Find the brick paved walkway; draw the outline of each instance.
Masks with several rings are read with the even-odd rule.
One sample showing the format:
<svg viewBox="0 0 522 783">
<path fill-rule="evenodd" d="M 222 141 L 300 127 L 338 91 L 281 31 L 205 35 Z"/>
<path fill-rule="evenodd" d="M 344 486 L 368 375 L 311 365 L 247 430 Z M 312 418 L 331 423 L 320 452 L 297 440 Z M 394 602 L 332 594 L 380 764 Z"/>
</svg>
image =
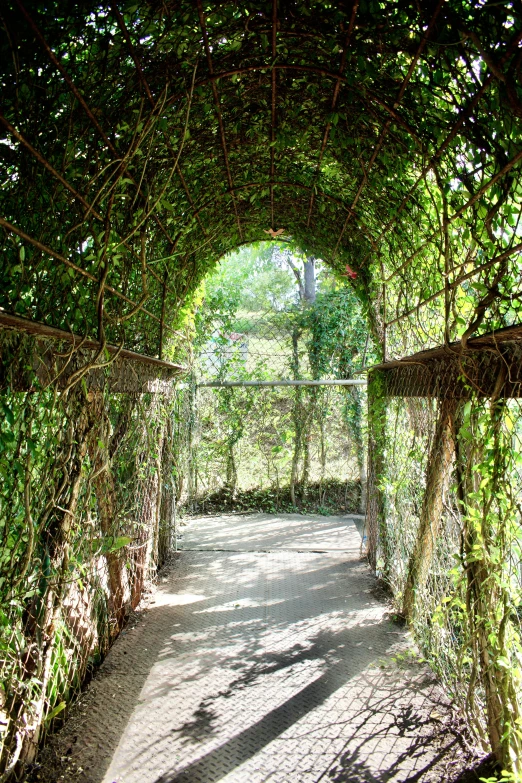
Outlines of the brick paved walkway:
<svg viewBox="0 0 522 783">
<path fill-rule="evenodd" d="M 387 617 L 386 608 L 374 595 L 375 580 L 359 556 L 360 538 L 352 521 L 345 518 L 253 515 L 246 517 L 204 518 L 190 522 L 182 541 L 183 548 L 161 582 L 155 600 L 136 627 L 121 636 L 64 731 L 70 736 L 67 760 L 55 779 L 88 783 L 296 783 L 376 783 L 450 780 L 451 765 L 459 764 L 460 742 L 449 730 L 449 709 L 427 669 L 406 655 L 406 664 L 393 659 L 408 647 L 407 635 Z"/>
</svg>

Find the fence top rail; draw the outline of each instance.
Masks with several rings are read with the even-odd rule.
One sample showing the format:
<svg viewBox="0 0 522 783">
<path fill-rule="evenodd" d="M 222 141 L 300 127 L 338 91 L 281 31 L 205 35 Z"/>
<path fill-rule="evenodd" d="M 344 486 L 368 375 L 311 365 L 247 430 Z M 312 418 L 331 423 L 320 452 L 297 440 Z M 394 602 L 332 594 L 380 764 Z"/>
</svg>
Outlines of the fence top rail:
<svg viewBox="0 0 522 783">
<path fill-rule="evenodd" d="M 0 328 L 4 328 L 24 332 L 35 336 L 67 341 L 79 348 L 88 349 L 100 349 L 100 342 L 96 340 L 83 338 L 82 336 L 54 327 L 4 312 L 0 311 Z M 105 346 L 110 355 L 118 354 L 118 358 L 155 366 L 159 369 L 165 369 L 179 374 L 188 371 L 185 367 L 152 357 L 141 354 L 134 351 L 109 344 Z"/>
<path fill-rule="evenodd" d="M 486 351 L 505 343 L 522 341 L 522 324 L 512 325 L 493 332 L 469 339 L 464 347 L 462 342 L 458 341 L 419 352 L 400 359 L 392 360 L 366 368 L 368 372 L 376 370 L 388 370 L 411 364 L 425 363 L 435 359 L 446 359 L 450 362 L 467 350 L 477 351 Z"/>
<path fill-rule="evenodd" d="M 246 381 L 241 381 L 205 382 L 197 384 L 200 387 L 214 388 L 227 387 L 267 387 L 280 386 L 284 387 L 297 386 L 362 386 L 368 384 L 365 379 L 332 379 L 318 380 L 290 380 Z"/>
</svg>

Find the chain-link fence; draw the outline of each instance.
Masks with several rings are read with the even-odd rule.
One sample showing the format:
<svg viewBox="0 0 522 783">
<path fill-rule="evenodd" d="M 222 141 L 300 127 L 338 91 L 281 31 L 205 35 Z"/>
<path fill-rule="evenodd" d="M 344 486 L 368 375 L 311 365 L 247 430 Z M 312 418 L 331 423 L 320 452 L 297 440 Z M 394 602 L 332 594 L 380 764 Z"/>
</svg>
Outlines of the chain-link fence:
<svg viewBox="0 0 522 783">
<path fill-rule="evenodd" d="M 370 505 L 368 517 L 370 555 L 380 575 L 392 589 L 397 612 L 412 623 L 416 638 L 430 662 L 465 713 L 482 747 L 516 764 L 521 757 L 522 655 L 521 623 L 522 615 L 522 476 L 522 406 L 520 398 L 520 343 L 507 341 L 500 345 L 497 337 L 497 350 L 440 351 L 431 358 L 424 356 L 370 374 Z"/>
<path fill-rule="evenodd" d="M 295 349 L 302 358 L 305 353 L 302 337 L 292 326 L 286 314 L 268 313 L 246 313 L 233 318 L 224 317 L 212 319 L 208 338 L 201 346 L 197 368 L 199 380 L 203 382 L 217 380 L 237 380 L 255 377 L 262 378 L 268 376 L 274 379 L 281 379 L 291 377 L 291 368 L 289 360 L 292 355 L 292 337 L 296 342 Z"/>
<path fill-rule="evenodd" d="M 178 393 L 185 395 L 186 421 L 190 421 L 190 452 L 189 479 L 185 487 L 184 501 L 190 511 L 201 513 L 226 508 L 272 510 L 312 509 L 325 512 L 360 512 L 365 496 L 365 452 L 359 416 L 364 406 L 364 392 L 358 387 L 280 387 L 192 388 Z"/>
<path fill-rule="evenodd" d="M 344 327 L 348 330 L 356 307 L 349 292 L 341 291 L 329 295 L 316 306 L 308 303 L 261 311 L 201 312 L 197 338 L 194 386 L 186 393 L 187 419 L 190 423 L 190 481 L 186 488 L 185 500 L 188 508 L 200 512 L 234 507 L 285 510 L 304 508 L 322 511 L 359 512 L 364 505 L 366 477 L 365 469 L 364 420 L 365 401 L 364 380 L 349 380 L 350 372 L 365 361 L 368 341 L 360 353 L 356 346 L 338 342 L 338 331 Z"/>
<path fill-rule="evenodd" d="M 0 766 L 6 777 L 22 763 L 32 761 L 44 734 L 59 723 L 89 671 L 100 662 L 131 610 L 137 606 L 169 549 L 174 533 L 173 455 L 172 450 L 173 372 L 156 366 L 151 373 L 145 365 L 115 356 L 96 359 L 96 350 L 5 330 L 0 330 L 1 379 L 0 511 L 2 546 L 0 565 Z"/>
<path fill-rule="evenodd" d="M 257 312 L 239 312 L 233 316 L 229 314 L 215 317 L 207 324 L 204 336 L 200 339 L 196 375 L 199 383 L 218 381 L 307 379 L 334 379 L 338 356 L 320 356 L 320 375 L 318 374 L 317 359 L 315 355 L 313 313 L 298 306 L 288 310 Z"/>
</svg>

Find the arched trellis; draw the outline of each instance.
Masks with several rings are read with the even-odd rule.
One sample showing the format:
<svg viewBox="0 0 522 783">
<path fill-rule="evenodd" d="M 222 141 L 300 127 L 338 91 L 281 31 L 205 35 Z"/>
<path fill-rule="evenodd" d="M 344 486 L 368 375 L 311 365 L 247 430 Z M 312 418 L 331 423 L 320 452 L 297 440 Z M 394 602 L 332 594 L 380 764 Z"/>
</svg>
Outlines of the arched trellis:
<svg viewBox="0 0 522 783">
<path fill-rule="evenodd" d="M 60 79 L 66 91 L 57 95 L 63 113 L 70 98 L 76 105 L 74 117 L 88 146 L 106 161 L 100 172 L 75 179 L 52 160 L 53 150 L 41 148 L 42 134 L 28 127 L 27 121 L 7 110 L 2 122 L 14 144 L 11 164 L 34 157 L 43 168 L 36 180 L 52 179 L 83 212 L 82 225 L 94 219 L 103 224 L 111 195 L 130 206 L 148 200 L 139 221 L 120 205 L 119 217 L 129 228 L 112 226 L 109 244 L 117 246 L 116 237 L 125 234 L 126 285 L 138 290 L 134 296 L 122 294 L 158 322 L 160 310 L 180 305 L 170 281 L 183 277 L 182 261 L 199 249 L 194 285 L 210 262 L 229 245 L 230 227 L 221 210 L 224 197 L 230 201 L 236 226 L 233 243 L 263 238 L 261 229 L 277 222 L 307 246 L 340 266 L 343 258 L 357 270 L 367 298 L 374 289 L 404 275 L 424 248 L 436 258 L 441 229 L 432 196 L 460 175 L 448 169 L 460 155 L 462 177 L 469 175 L 462 161 L 478 135 L 487 136 L 488 95 L 506 90 L 498 110 L 512 120 L 518 99 L 514 80 L 520 39 L 514 11 L 487 11 L 488 23 L 481 8 L 441 2 L 418 12 L 400 4 L 386 13 L 387 36 L 365 3 L 330 12 L 312 4 L 302 15 L 283 5 L 235 9 L 187 4 L 158 15 L 117 7 L 93 8 L 82 51 L 67 52 L 66 19 L 61 20 L 62 31 L 38 18 L 38 9 L 16 2 L 6 18 L 7 29 L 19 18 L 19 30 L 6 41 L 5 57 L 17 55 L 33 37 L 38 47 L 33 58 L 53 81 Z M 446 219 L 447 227 L 465 216 L 498 185 L 512 179 L 521 155 L 516 151 L 502 161 L 481 149 L 484 183 L 474 171 L 471 192 Z M 107 45 L 105 66 L 119 73 L 116 92 L 126 95 L 125 110 L 108 100 L 101 110 L 84 71 L 95 69 L 97 40 Z M 136 276 L 140 251 L 135 238 L 141 230 L 149 247 L 162 246 L 161 261 L 146 267 L 151 284 L 143 294 L 142 275 Z M 151 55 L 155 35 L 143 38 L 139 29 L 164 23 L 170 49 Z M 302 110 L 295 103 L 294 84 L 312 86 L 319 105 Z M 307 134 L 303 146 L 285 141 L 289 126 L 303 129 L 301 115 L 316 134 L 312 144 Z M 35 239 L 25 219 L 5 211 L 3 225 Z M 114 124 L 126 117 L 139 116 L 140 131 L 114 133 Z M 59 255 L 80 255 L 74 247 L 80 229 L 73 230 L 68 248 L 41 242 Z M 416 220 L 417 248 L 398 231 Z M 402 168 L 399 176 L 387 175 L 389 147 Z M 269 152 L 263 177 L 252 177 L 254 165 Z M 346 140 L 355 140 L 360 148 L 357 158 L 346 152 Z M 146 164 L 141 174 L 137 157 L 150 141 Z M 394 45 L 401 65 L 395 74 L 389 73 Z M 194 219 L 208 242 L 202 243 L 192 229 Z M 175 39 L 184 54 L 172 62 Z M 507 257 L 499 240 L 494 258 Z M 33 120 L 40 127 L 50 106 Z M 296 192 L 309 190 L 307 207 Z M 500 51 L 488 53 L 488 35 Z M 394 310 L 393 295 L 388 295 L 387 311 Z M 462 87 L 463 100 L 455 102 L 455 91 Z M 156 303 L 145 309 L 140 297 Z M 256 114 L 264 112 L 263 131 Z M 386 255 L 386 270 L 380 268 L 382 254 Z M 108 273 L 117 283 L 118 275 L 116 268 Z M 437 104 L 430 118 L 430 100 Z M 172 119 L 177 132 L 167 131 Z M 105 182 L 94 196 L 97 181 Z M 408 313 L 384 321 L 408 318 Z M 82 190 L 91 190 L 96 203 Z M 330 48 L 336 56 L 323 57 Z"/>
<path fill-rule="evenodd" d="M 324 259 L 340 272 L 347 263 L 356 275 L 354 286 L 365 305 L 383 360 L 422 362 L 415 393 L 441 391 L 425 366 L 425 350 L 434 349 L 451 356 L 451 382 L 460 388 L 460 366 L 453 356 L 483 338 L 490 351 L 499 342 L 484 336 L 520 323 L 522 93 L 520 87 L 522 26 L 518 5 L 451 0 L 421 3 L 354 0 L 338 6 L 286 0 L 241 3 L 192 0 L 158 5 L 116 2 L 69 4 L 58 0 L 43 7 L 34 0 L 11 0 L 2 11 L 3 31 L 0 46 L 3 127 L 0 214 L 3 250 L 0 278 L 2 317 L 12 325 L 19 319 L 61 330 L 59 373 L 79 335 L 87 339 L 69 370 L 73 379 L 83 379 L 81 361 L 98 363 L 97 378 L 117 351 L 173 360 L 183 339 L 178 330 L 184 309 L 208 270 L 230 249 L 266 238 L 264 231 L 283 227 L 301 249 Z M 385 474 L 385 452 L 377 436 L 386 434 L 386 400 L 412 391 L 374 380 L 372 433 L 374 472 Z M 100 412 L 100 400 L 90 400 L 87 419 L 69 402 L 65 418 L 77 416 L 77 448 L 93 448 L 87 432 Z M 508 362 L 504 345 L 499 364 L 489 363 L 487 393 L 496 394 L 496 368 Z M 506 762 L 510 739 L 494 740 L 495 752 Z M 432 431 L 447 436 L 448 408 L 442 404 L 442 425 Z M 384 520 L 380 486 L 375 485 L 376 516 Z M 503 394 L 511 397 L 519 376 L 513 372 Z M 385 362 L 382 372 L 400 376 L 402 368 Z M 480 360 L 467 379 L 478 386 Z M 108 552 L 110 577 L 117 582 L 116 564 Z M 498 713 L 490 719 L 497 727 L 507 720 Z M 101 455 L 92 451 L 91 459 L 99 471 Z M 516 345 L 508 356 L 518 362 Z"/>
</svg>

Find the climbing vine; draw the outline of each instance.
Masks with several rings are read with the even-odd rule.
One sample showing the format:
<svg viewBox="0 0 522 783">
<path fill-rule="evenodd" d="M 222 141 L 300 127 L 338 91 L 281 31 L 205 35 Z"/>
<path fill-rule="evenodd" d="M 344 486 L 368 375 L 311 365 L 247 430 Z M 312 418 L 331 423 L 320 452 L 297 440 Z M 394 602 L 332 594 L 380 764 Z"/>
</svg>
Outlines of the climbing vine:
<svg viewBox="0 0 522 783">
<path fill-rule="evenodd" d="M 71 386 L 70 378 L 62 384 L 45 384 L 33 367 L 35 359 L 35 338 L 2 333 L 1 354 L 9 369 L 1 384 L 0 515 L 1 555 L 0 560 L 1 738 L 0 755 L 4 780 L 22 764 L 33 760 L 43 735 L 63 719 L 68 704 L 78 692 L 87 673 L 99 664 L 170 548 L 173 504 L 171 450 L 167 437 L 173 402 L 172 394 L 111 394 L 108 373 L 103 384 L 88 388 L 85 378 Z M 59 374 L 60 358 L 70 349 L 50 343 L 56 360 L 46 367 L 52 378 Z M 89 365 L 89 352 L 80 351 L 81 364 Z M 37 356 L 43 357 L 47 346 L 39 340 Z"/>
<path fill-rule="evenodd" d="M 203 386 L 196 392 L 199 436 L 196 450 L 200 492 L 196 507 L 219 507 L 218 494 L 227 508 L 235 497 L 239 505 L 245 503 L 245 491 L 255 507 L 263 506 L 261 491 L 266 494 L 266 507 L 302 508 L 358 511 L 364 494 L 366 461 L 364 438 L 363 396 L 358 387 L 299 387 L 275 388 L 239 386 L 210 389 Z M 373 346 L 359 302 L 352 290 L 337 283 L 317 261 L 317 291 L 312 302 L 303 301 L 294 277 L 300 260 L 300 251 L 291 245 L 292 263 L 290 270 L 280 248 L 264 244 L 225 259 L 216 275 L 208 279 L 196 317 L 196 376 L 202 381 L 216 384 L 325 379 L 350 379 L 373 355 Z"/>
<path fill-rule="evenodd" d="M 341 5 L 188 1 L 162 4 L 9 0 L 1 8 L 0 270 L 2 493 L 0 587 L 7 687 L 1 697 L 4 779 L 32 754 L 46 726 L 61 717 L 69 688 L 79 682 L 91 657 L 100 656 L 122 621 L 122 606 L 135 602 L 168 540 L 173 496 L 199 492 L 197 449 L 226 449 L 229 486 L 238 481 L 238 453 L 248 440 L 242 409 L 255 416 L 251 393 L 219 392 L 220 415 L 231 422 L 217 440 L 197 427 L 195 378 L 174 395 L 168 386 L 176 371 L 154 364 L 134 366 L 129 349 L 150 360 L 191 362 L 201 282 L 229 250 L 274 236 L 297 247 L 305 258 L 322 258 L 358 294 L 372 338 L 366 353 L 354 321 L 344 335 L 340 326 L 348 294 L 335 291 L 309 310 L 276 312 L 269 329 L 286 319 L 294 325 L 293 376 L 329 371 L 334 378 L 354 375 L 369 359 L 387 362 L 442 345 L 448 357 L 473 349 L 473 340 L 520 324 L 521 182 L 521 14 L 517 3 L 460 0 L 432 3 L 357 1 Z M 520 774 L 514 759 L 519 752 L 518 605 L 512 582 L 519 564 L 516 501 L 504 488 L 518 485 L 517 365 L 500 352 L 495 340 L 487 346 L 512 373 L 485 420 L 496 387 L 460 369 L 469 389 L 454 398 L 473 402 L 472 410 L 443 405 L 442 385 L 389 389 L 384 375 L 374 374 L 370 390 L 369 557 L 395 591 L 398 606 L 412 606 L 415 631 L 436 662 L 440 643 L 449 681 L 479 682 L 488 706 L 487 739 L 511 776 Z M 348 432 L 360 461 L 362 398 L 354 391 L 334 400 L 325 392 L 296 390 L 291 399 L 274 399 L 278 431 L 254 429 L 272 482 L 281 484 L 283 456 L 290 452 L 295 500 L 309 492 L 314 459 L 306 432 L 316 422 L 318 444 Z M 73 585 L 94 636 L 80 644 L 66 616 Z M 429 569 L 418 568 L 416 554 L 423 533 L 439 531 Z M 412 602 L 418 575 L 437 600 Z M 244 360 L 235 351 L 220 370 L 243 373 Z M 245 333 L 244 313 L 225 332 Z M 46 342 L 45 328 L 62 329 L 59 341 Z M 335 408 L 344 427 L 327 434 Z M 33 335 L 13 344 L 8 328 Z M 268 360 L 251 377 L 267 379 Z M 484 595 L 499 598 L 502 609 L 483 602 Z M 319 446 L 319 472 L 330 461 Z M 467 608 L 459 615 L 452 589 Z M 447 449 L 436 450 L 439 433 Z"/>
</svg>

